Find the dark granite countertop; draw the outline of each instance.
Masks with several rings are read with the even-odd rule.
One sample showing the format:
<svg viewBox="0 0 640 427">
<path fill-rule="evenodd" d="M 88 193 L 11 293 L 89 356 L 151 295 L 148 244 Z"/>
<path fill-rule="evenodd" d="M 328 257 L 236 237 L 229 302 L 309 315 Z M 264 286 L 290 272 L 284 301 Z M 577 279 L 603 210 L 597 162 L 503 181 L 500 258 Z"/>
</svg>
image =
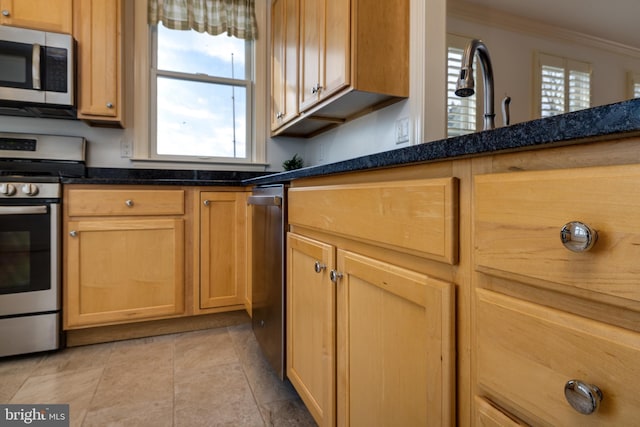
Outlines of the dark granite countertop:
<svg viewBox="0 0 640 427">
<path fill-rule="evenodd" d="M 136 184 L 222 186 L 260 185 L 290 182 L 296 179 L 372 169 L 456 159 L 500 152 L 528 150 L 553 146 L 574 144 L 640 135 L 640 98 L 543 119 L 534 120 L 492 130 L 415 145 L 338 162 L 278 173 L 256 172 L 174 170 L 99 168 L 88 168 L 86 178 L 64 178 L 62 182 L 68 184 Z"/>
<path fill-rule="evenodd" d="M 87 168 L 86 177 L 78 178 L 62 178 L 63 184 L 93 184 L 116 185 L 122 184 L 131 185 L 139 184 L 146 185 L 205 186 L 243 186 L 245 180 L 255 178 L 269 173 L 267 172 L 210 171 L 188 170 L 146 169 L 102 168 Z"/>
<path fill-rule="evenodd" d="M 290 182 L 295 179 L 380 168 L 484 155 L 491 153 L 532 149 L 567 144 L 572 144 L 640 135 L 640 98 L 628 101 L 597 107 L 543 119 L 534 120 L 492 130 L 420 144 L 334 163 L 309 167 L 287 172 L 282 172 L 245 180 L 243 184 L 256 185 Z"/>
</svg>

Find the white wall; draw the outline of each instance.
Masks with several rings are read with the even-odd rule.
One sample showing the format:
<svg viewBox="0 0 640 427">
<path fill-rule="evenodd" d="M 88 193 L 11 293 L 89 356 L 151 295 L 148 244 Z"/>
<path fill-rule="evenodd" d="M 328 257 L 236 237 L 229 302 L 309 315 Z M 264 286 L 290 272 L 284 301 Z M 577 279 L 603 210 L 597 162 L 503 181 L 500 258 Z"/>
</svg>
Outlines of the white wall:
<svg viewBox="0 0 640 427">
<path fill-rule="evenodd" d="M 515 123 L 534 119 L 532 96 L 533 92 L 533 53 L 536 49 L 542 52 L 592 63 L 592 107 L 627 100 L 627 71 L 633 70 L 640 71 L 640 57 L 634 57 L 589 45 L 585 42 L 579 43 L 559 40 L 551 35 L 546 37 L 514 32 L 488 25 L 449 16 L 446 29 L 451 33 L 472 38 L 481 38 L 488 46 L 493 66 L 497 118 L 496 125 L 501 126 L 500 102 L 505 95 L 511 96 L 511 122 Z"/>
<path fill-rule="evenodd" d="M 384 151 L 409 145 L 409 143 L 396 144 L 395 127 L 396 120 L 409 117 L 409 106 L 408 101 L 402 101 L 383 109 L 375 111 L 354 121 L 321 134 L 310 140 L 304 140 L 298 144 L 299 148 L 297 152 L 303 157 L 306 166 L 330 163 L 360 156 Z"/>
</svg>

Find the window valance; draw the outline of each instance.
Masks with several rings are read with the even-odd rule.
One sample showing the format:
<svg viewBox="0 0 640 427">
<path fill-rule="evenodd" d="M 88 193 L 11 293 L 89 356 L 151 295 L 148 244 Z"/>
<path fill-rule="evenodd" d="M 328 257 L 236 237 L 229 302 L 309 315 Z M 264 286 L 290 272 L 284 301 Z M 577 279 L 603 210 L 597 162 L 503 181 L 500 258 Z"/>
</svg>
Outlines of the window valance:
<svg viewBox="0 0 640 427">
<path fill-rule="evenodd" d="M 148 17 L 149 23 L 155 25 L 161 22 L 167 28 L 179 30 L 188 30 L 192 29 L 198 32 L 206 32 L 214 36 L 226 32 L 228 35 L 247 40 L 254 40 L 257 36 L 257 28 L 254 7 L 254 0 L 148 0 Z"/>
</svg>

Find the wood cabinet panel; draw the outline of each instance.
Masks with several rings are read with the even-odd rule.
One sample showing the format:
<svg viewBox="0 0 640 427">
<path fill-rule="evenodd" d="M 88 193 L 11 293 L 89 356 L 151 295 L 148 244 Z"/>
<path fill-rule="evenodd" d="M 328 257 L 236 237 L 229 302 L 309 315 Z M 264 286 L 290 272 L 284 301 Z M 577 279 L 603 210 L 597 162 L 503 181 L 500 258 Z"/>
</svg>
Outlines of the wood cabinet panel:
<svg viewBox="0 0 640 427">
<path fill-rule="evenodd" d="M 82 0 L 74 2 L 74 36 L 77 40 L 78 50 L 78 118 L 94 123 L 113 124 L 122 126 L 124 117 L 123 82 L 122 34 L 123 30 L 122 0 Z"/>
<path fill-rule="evenodd" d="M 131 189 L 69 189 L 67 203 L 69 216 L 123 216 L 135 216 L 142 215 L 146 216 L 163 215 L 183 215 L 185 211 L 185 197 L 184 190 L 159 190 Z"/>
<path fill-rule="evenodd" d="M 637 333 L 485 290 L 477 289 L 477 364 L 476 369 L 480 391 L 521 419 L 534 425 L 569 426 L 634 425 L 640 416 L 640 385 L 634 379 L 640 377 L 640 335 Z M 588 416 L 580 414 L 567 403 L 564 394 L 564 385 L 569 380 L 577 380 L 598 386 L 603 394 L 601 406 L 596 412 Z"/>
<path fill-rule="evenodd" d="M 72 0 L 0 0 L 0 9 L 3 13 L 0 16 L 0 24 L 46 31 L 71 34 L 73 18 Z M 7 14 L 5 17 L 5 10 Z"/>
<path fill-rule="evenodd" d="M 335 247 L 327 244 L 301 236 L 289 233 L 287 237 L 287 307 L 286 311 L 287 349 L 287 376 L 296 389 L 319 426 L 335 426 L 336 344 L 335 287 L 329 279 L 329 272 L 335 268 Z M 322 267 L 316 271 L 316 262 Z"/>
<path fill-rule="evenodd" d="M 275 130 L 280 126 L 298 115 L 298 54 L 299 32 L 299 0 L 275 0 L 272 5 L 272 49 L 271 66 L 272 74 L 271 78 L 272 88 L 271 129 Z"/>
<path fill-rule="evenodd" d="M 523 422 L 510 415 L 505 413 L 486 400 L 477 396 L 475 398 L 475 419 L 477 427 L 516 427 L 521 426 L 523 427 L 527 425 Z"/>
<path fill-rule="evenodd" d="M 482 175 L 475 177 L 475 227 L 476 269 L 481 272 L 544 287 L 551 290 L 640 311 L 640 289 L 638 278 L 637 260 L 640 256 L 640 191 L 640 167 L 636 165 Z M 580 221 L 597 230 L 599 237 L 593 248 L 587 252 L 576 253 L 568 250 L 561 244 L 560 233 L 561 227 L 571 221 Z"/>
<path fill-rule="evenodd" d="M 289 223 L 330 232 L 359 239 L 395 249 L 402 252 L 413 252 L 431 258 L 453 264 L 457 262 L 458 246 L 457 238 L 458 234 L 457 214 L 458 204 L 458 181 L 454 178 L 391 182 L 370 184 L 339 185 L 295 188 L 289 190 Z"/>
<path fill-rule="evenodd" d="M 246 253 L 246 217 L 247 213 L 245 193 L 231 192 L 207 192 L 200 192 L 201 217 L 200 222 L 200 243 L 199 254 L 200 260 L 199 309 L 205 309 L 243 304 L 247 264 Z"/>
<path fill-rule="evenodd" d="M 338 250 L 338 271 L 344 275 L 337 284 L 338 342 L 338 425 L 354 425 L 434 425 L 449 426 L 454 424 L 455 376 L 454 288 L 451 284 L 354 253 Z"/>
<path fill-rule="evenodd" d="M 65 328 L 114 323 L 179 314 L 184 311 L 184 219 L 110 219 L 105 220 L 86 220 L 68 221 L 68 227 L 71 233 L 66 240 L 66 276 L 64 300 Z"/>
</svg>

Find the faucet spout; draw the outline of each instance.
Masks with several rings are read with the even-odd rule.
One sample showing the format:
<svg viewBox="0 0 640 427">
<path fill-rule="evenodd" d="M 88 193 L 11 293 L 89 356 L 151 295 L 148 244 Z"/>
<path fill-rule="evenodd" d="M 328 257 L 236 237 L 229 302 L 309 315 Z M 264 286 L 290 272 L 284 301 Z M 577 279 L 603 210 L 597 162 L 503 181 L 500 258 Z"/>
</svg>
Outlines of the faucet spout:
<svg viewBox="0 0 640 427">
<path fill-rule="evenodd" d="M 461 97 L 465 97 L 472 96 L 475 92 L 474 87 L 475 83 L 473 77 L 473 62 L 476 52 L 480 61 L 483 77 L 484 99 L 484 117 L 483 130 L 495 129 L 494 94 L 494 86 L 492 65 L 488 49 L 482 40 L 474 39 L 467 44 L 463 54 L 461 72 L 457 82 L 455 94 Z"/>
</svg>

